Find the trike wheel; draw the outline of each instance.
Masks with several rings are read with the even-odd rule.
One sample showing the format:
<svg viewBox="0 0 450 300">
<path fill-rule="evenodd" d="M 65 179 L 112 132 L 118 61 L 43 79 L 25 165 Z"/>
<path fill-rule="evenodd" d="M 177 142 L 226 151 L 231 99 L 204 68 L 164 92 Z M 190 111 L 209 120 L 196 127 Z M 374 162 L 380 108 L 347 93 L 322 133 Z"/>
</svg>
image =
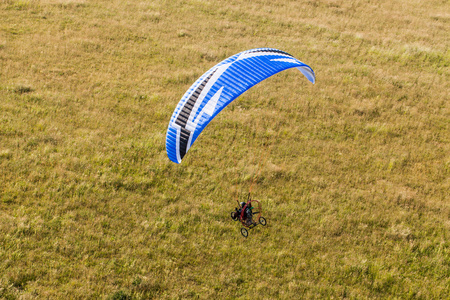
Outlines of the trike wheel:
<svg viewBox="0 0 450 300">
<path fill-rule="evenodd" d="M 248 230 L 245 228 L 241 228 L 241 234 L 245 237 L 249 236 L 248 235 Z"/>
<path fill-rule="evenodd" d="M 267 222 L 266 224 L 266 219 L 264 217 L 260 217 L 259 219 L 259 223 L 264 226 L 266 226 Z"/>
<path fill-rule="evenodd" d="M 238 215 L 237 217 L 236 212 L 231 212 L 231 218 L 235 221 L 239 220 L 238 219 Z"/>
</svg>

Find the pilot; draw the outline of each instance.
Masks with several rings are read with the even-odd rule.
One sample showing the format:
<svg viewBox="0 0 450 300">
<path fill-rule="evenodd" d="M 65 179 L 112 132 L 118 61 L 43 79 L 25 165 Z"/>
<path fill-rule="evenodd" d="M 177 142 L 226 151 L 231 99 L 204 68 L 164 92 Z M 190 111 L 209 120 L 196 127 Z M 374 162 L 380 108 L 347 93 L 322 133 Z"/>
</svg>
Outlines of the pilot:
<svg viewBox="0 0 450 300">
<path fill-rule="evenodd" d="M 245 221 L 247 225 L 251 225 L 253 223 L 252 218 L 252 209 L 249 205 L 245 208 L 243 216 L 243 220 Z M 241 206 L 238 212 L 240 215 L 242 211 L 246 204 L 245 202 L 241 202 L 240 205 Z"/>
</svg>

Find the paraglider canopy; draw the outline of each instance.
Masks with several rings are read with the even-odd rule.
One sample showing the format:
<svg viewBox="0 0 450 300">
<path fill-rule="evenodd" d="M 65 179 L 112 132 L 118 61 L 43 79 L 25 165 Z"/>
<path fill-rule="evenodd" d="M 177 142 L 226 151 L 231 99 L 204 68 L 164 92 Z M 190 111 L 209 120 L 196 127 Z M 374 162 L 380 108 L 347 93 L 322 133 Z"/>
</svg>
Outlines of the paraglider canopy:
<svg viewBox="0 0 450 300">
<path fill-rule="evenodd" d="M 186 92 L 178 104 L 170 120 L 166 137 L 166 149 L 169 160 L 179 164 L 187 152 L 202 131 L 219 112 L 244 92 L 265 79 L 281 71 L 296 67 L 310 82 L 315 83 L 315 75 L 312 68 L 298 60 L 291 55 L 281 50 L 270 48 L 258 48 L 239 53 L 228 58 L 216 65 L 200 77 Z"/>
</svg>

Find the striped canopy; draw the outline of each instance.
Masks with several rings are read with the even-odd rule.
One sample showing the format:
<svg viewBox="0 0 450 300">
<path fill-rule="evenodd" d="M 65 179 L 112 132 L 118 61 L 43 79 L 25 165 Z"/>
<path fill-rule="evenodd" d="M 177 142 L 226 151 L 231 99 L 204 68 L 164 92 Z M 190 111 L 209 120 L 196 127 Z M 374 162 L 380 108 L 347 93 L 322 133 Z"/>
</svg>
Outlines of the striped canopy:
<svg viewBox="0 0 450 300">
<path fill-rule="evenodd" d="M 168 128 L 166 139 L 166 149 L 169 159 L 179 164 L 187 152 L 202 131 L 219 112 L 244 92 L 265 79 L 283 70 L 296 67 L 310 82 L 315 83 L 315 75 L 312 68 L 298 60 L 291 55 L 280 50 L 269 48 L 259 48 L 242 52 L 232 56 L 219 63 L 204 74 L 188 89 L 178 104 L 171 118 Z"/>
</svg>

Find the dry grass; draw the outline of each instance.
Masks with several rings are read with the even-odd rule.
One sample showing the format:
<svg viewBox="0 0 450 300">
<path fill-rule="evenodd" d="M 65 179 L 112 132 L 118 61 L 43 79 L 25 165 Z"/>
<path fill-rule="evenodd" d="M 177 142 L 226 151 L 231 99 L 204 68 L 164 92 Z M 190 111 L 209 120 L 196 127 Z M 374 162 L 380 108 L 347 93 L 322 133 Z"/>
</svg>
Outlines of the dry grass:
<svg viewBox="0 0 450 300">
<path fill-rule="evenodd" d="M 447 1 L 150 1 L 2 0 L 0 8 L 0 298 L 109 298 L 113 299 L 182 298 L 285 298 L 396 298 L 445 299 L 450 297 L 450 234 L 449 60 L 449 18 Z M 223 59 L 242 50 L 267 46 L 285 50 L 314 68 L 318 81 L 313 87 L 294 70 L 283 72 L 253 88 L 224 110 L 197 141 L 180 166 L 169 162 L 165 153 L 165 133 L 172 111 L 186 89 L 205 71 Z M 237 191 L 244 197 L 254 176 L 260 171 L 253 195 L 262 201 L 269 226 L 255 229 L 245 241 L 229 217 Z"/>
</svg>

